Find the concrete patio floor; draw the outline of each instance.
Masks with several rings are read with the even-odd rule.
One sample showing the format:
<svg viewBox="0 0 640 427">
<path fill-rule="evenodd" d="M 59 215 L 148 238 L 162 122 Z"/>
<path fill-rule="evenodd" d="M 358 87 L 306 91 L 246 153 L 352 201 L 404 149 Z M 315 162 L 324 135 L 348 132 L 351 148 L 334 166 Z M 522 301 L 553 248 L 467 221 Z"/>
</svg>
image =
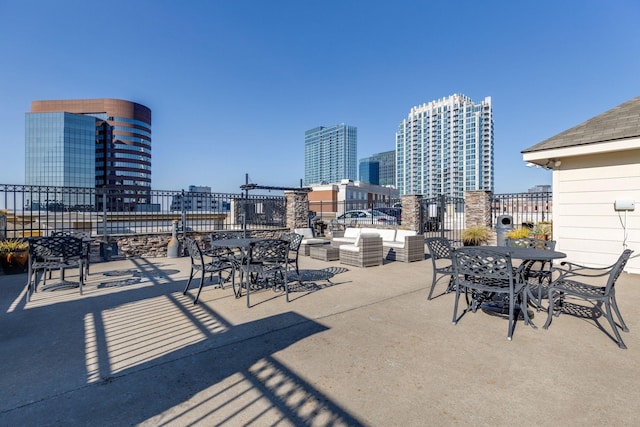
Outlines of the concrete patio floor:
<svg viewBox="0 0 640 427">
<path fill-rule="evenodd" d="M 506 339 L 507 321 L 478 312 L 465 315 L 456 326 L 452 326 L 453 293 L 427 301 L 431 276 L 430 260 L 412 263 L 388 262 L 382 266 L 362 269 L 300 256 L 302 285 L 294 283 L 289 304 L 282 294 L 267 290 L 252 294 L 253 308 L 246 308 L 245 299 L 235 299 L 229 284 L 223 289 L 205 286 L 198 305 L 182 293 L 189 271 L 189 259 L 145 258 L 94 264 L 82 297 L 76 289 L 39 292 L 26 304 L 23 293 L 26 275 L 0 275 L 0 425 L 174 426 L 197 425 L 311 426 L 540 425 L 639 425 L 638 405 L 640 394 L 640 277 L 622 274 L 617 286 L 619 306 L 631 332 L 622 334 L 629 350 L 621 350 L 592 320 L 565 315 L 555 318 L 549 330 L 541 329 L 546 313 L 536 313 L 537 331 L 518 321 L 512 342 Z"/>
</svg>

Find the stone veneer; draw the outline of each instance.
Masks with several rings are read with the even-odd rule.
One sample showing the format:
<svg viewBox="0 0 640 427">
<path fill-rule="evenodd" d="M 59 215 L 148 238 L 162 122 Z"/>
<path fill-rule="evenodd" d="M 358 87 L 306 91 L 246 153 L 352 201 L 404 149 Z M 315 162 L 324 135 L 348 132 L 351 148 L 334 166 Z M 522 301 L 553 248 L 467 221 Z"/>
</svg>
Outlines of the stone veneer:
<svg viewBox="0 0 640 427">
<path fill-rule="evenodd" d="M 171 238 L 171 233 L 163 233 L 161 234 L 147 234 L 112 236 L 108 237 L 110 244 L 117 243 L 119 256 L 130 257 L 166 257 L 168 243 Z M 285 195 L 286 209 L 286 228 L 279 229 L 246 231 L 252 237 L 275 238 L 295 228 L 303 228 L 308 226 L 308 193 L 299 191 L 286 191 Z M 491 193 L 487 191 L 467 191 L 465 195 L 465 222 L 467 227 L 475 225 L 484 225 L 493 230 L 491 222 Z M 421 222 L 421 207 L 424 198 L 420 195 L 404 195 L 402 199 L 402 224 L 399 228 L 411 230 L 420 230 Z M 209 248 L 210 233 L 188 232 L 189 236 L 202 242 L 202 248 Z M 95 244 L 92 253 L 99 252 L 99 245 Z M 489 240 L 495 242 L 495 232 Z M 178 234 L 178 239 L 182 242 L 182 234 Z"/>
</svg>

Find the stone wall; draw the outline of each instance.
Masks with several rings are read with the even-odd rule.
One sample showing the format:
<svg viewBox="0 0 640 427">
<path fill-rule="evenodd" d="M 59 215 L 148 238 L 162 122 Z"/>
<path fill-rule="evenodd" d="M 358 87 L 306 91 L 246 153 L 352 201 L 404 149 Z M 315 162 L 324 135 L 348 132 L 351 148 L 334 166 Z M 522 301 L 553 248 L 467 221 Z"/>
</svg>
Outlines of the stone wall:
<svg viewBox="0 0 640 427">
<path fill-rule="evenodd" d="M 118 250 L 118 257 L 123 257 L 127 258 L 136 257 L 166 257 L 168 244 L 171 237 L 171 233 L 164 234 L 145 234 L 109 236 L 109 244 L 117 244 Z M 289 229 L 273 229 L 271 230 L 265 230 L 247 231 L 247 236 L 258 238 L 278 238 Z M 206 249 L 210 247 L 210 233 L 188 232 L 187 236 L 201 242 L 201 248 Z M 92 258 L 101 259 L 100 250 L 100 242 L 96 242 L 92 247 Z M 181 253 L 184 246 L 182 243 L 183 238 L 182 234 L 178 234 L 178 239 L 181 243 Z"/>
</svg>

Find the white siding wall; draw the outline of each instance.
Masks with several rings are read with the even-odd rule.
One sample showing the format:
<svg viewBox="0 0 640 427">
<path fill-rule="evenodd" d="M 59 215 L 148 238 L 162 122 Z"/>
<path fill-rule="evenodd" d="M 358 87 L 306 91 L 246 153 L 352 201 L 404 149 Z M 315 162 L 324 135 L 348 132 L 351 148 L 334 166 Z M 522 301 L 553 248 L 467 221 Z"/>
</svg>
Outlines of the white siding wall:
<svg viewBox="0 0 640 427">
<path fill-rule="evenodd" d="M 605 266 L 613 263 L 626 247 L 635 251 L 632 255 L 640 255 L 640 149 L 611 153 L 562 158 L 562 165 L 553 172 L 553 208 L 554 238 L 558 243 L 557 249 L 567 253 L 567 260 L 592 266 Z M 635 211 L 617 212 L 613 209 L 615 199 L 634 199 L 637 205 Z M 640 257 L 630 259 L 625 270 L 630 273 L 640 273 Z"/>
</svg>

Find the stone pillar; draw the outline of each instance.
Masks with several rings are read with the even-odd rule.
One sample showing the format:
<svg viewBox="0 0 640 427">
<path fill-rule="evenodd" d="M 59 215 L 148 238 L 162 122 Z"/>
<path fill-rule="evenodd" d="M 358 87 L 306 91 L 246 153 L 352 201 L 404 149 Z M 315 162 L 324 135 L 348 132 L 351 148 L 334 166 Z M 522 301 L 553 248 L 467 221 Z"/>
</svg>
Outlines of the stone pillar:
<svg viewBox="0 0 640 427">
<path fill-rule="evenodd" d="M 419 234 L 421 230 L 421 222 L 422 220 L 421 215 L 423 196 L 421 195 L 405 195 L 401 197 L 402 211 L 401 229 L 414 230 Z"/>
<path fill-rule="evenodd" d="M 292 231 L 296 228 L 305 228 L 309 226 L 309 221 L 308 214 L 309 208 L 308 193 L 305 191 L 286 191 L 284 192 L 286 207 L 286 227 Z"/>
<path fill-rule="evenodd" d="M 465 191 L 465 227 L 480 225 L 492 228 L 491 219 L 491 199 L 492 193 L 484 190 L 480 190 L 476 191 Z"/>
</svg>

